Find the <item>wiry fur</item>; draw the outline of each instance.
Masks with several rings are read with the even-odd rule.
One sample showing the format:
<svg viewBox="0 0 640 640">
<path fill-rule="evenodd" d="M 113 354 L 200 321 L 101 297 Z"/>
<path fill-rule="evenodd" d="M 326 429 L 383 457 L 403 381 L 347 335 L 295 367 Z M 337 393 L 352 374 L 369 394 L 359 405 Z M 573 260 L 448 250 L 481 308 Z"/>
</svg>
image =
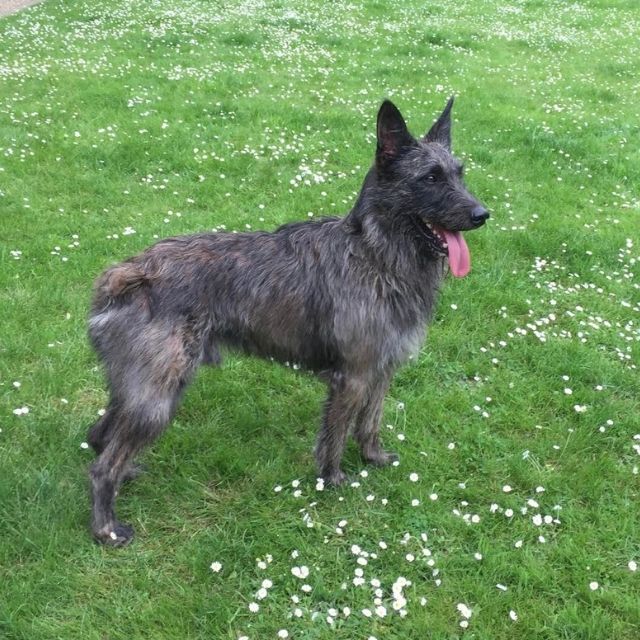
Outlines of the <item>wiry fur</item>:
<svg viewBox="0 0 640 640">
<path fill-rule="evenodd" d="M 478 227 L 488 215 L 462 183 L 460 165 L 450 153 L 450 103 L 423 140 L 413 139 L 400 114 L 390 102 L 383 103 L 378 116 L 378 145 L 375 164 L 368 173 L 355 206 L 346 217 L 288 224 L 271 233 L 202 234 L 164 239 L 141 254 L 107 270 L 97 281 L 89 325 L 90 338 L 104 364 L 111 396 L 105 415 L 89 430 L 89 441 L 98 455 L 90 471 L 93 501 L 92 531 L 98 541 L 118 546 L 131 540 L 133 529 L 118 522 L 113 508 L 119 484 L 135 472 L 131 464 L 135 455 L 158 436 L 173 417 L 183 391 L 200 363 L 219 364 L 221 347 L 282 361 L 295 362 L 327 379 L 329 391 L 316 450 L 319 473 L 330 483 L 339 484 L 346 478 L 339 465 L 350 427 L 366 461 L 384 466 L 397 457 L 381 448 L 378 433 L 384 396 L 395 369 L 419 348 L 446 267 L 444 252 L 425 224 L 425 220 L 454 231 Z"/>
</svg>

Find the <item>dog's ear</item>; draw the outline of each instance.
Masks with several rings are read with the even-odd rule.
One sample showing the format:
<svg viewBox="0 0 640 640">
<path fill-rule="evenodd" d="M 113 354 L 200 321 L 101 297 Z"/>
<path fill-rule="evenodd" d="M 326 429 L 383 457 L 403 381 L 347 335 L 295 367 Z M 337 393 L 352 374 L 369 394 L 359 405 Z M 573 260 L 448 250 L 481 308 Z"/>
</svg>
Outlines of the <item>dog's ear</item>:
<svg viewBox="0 0 640 640">
<path fill-rule="evenodd" d="M 377 120 L 377 144 L 376 161 L 379 167 L 384 167 L 388 165 L 401 154 L 402 150 L 413 145 L 416 142 L 409 132 L 405 122 L 400 112 L 392 102 L 385 100 L 382 104 L 379 110 Z"/>
<path fill-rule="evenodd" d="M 426 142 L 436 142 L 441 144 L 450 150 L 451 148 L 451 111 L 454 100 L 453 95 L 448 101 L 444 110 L 437 120 L 425 136 L 423 140 Z"/>
</svg>

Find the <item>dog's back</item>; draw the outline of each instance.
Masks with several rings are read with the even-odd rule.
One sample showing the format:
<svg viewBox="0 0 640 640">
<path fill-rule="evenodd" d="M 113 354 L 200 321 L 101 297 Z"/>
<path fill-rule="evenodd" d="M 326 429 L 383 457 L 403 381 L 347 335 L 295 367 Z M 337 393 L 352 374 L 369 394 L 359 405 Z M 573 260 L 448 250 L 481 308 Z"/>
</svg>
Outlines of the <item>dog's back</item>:
<svg viewBox="0 0 640 640">
<path fill-rule="evenodd" d="M 148 331 L 149 325 L 168 323 L 183 326 L 192 334 L 194 351 L 201 352 L 211 342 L 283 361 L 303 362 L 312 368 L 332 366 L 335 350 L 318 318 L 330 313 L 332 303 L 327 285 L 339 269 L 342 234 L 334 228 L 340 223 L 329 220 L 290 228 L 286 226 L 274 233 L 226 233 L 204 234 L 171 238 L 161 241 L 140 255 L 107 270 L 97 281 L 90 321 L 90 336 L 104 360 L 108 363 L 115 355 L 107 341 L 110 334 L 119 335 L 115 349 L 129 351 L 135 348 L 135 342 Z M 320 264 L 318 256 L 325 253 L 327 243 L 334 247 L 331 256 L 323 255 L 324 262 Z M 127 335 L 126 346 L 122 341 L 123 329 Z"/>
</svg>

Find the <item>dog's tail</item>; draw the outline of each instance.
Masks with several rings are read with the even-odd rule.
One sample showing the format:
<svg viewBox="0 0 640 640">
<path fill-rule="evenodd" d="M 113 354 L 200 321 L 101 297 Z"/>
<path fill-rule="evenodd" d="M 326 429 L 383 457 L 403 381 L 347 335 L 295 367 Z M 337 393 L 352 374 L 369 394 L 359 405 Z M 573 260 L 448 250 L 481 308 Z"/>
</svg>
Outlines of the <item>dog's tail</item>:
<svg viewBox="0 0 640 640">
<path fill-rule="evenodd" d="M 141 266 L 133 262 L 125 262 L 107 269 L 97 280 L 95 286 L 94 308 L 98 309 L 107 307 L 122 298 L 148 285 L 149 281 L 145 272 Z"/>
</svg>

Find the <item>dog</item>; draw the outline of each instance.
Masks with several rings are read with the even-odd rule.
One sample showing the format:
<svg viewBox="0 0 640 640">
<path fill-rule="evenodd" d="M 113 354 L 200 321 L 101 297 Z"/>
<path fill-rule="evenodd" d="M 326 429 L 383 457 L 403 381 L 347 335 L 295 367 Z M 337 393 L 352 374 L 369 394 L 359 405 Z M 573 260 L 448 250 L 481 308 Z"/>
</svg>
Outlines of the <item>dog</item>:
<svg viewBox="0 0 640 640">
<path fill-rule="evenodd" d="M 89 337 L 104 366 L 111 395 L 106 411 L 88 433 L 88 440 L 98 456 L 90 468 L 92 499 L 92 534 L 98 542 L 114 546 L 126 545 L 133 537 L 133 528 L 116 520 L 114 501 L 121 483 L 136 474 L 133 458 L 160 435 L 173 417 L 183 393 L 200 364 L 220 364 L 223 348 L 284 362 L 296 363 L 327 381 L 328 393 L 315 453 L 319 475 L 330 485 L 339 485 L 347 480 L 340 463 L 350 428 L 365 461 L 383 467 L 398 457 L 380 446 L 379 427 L 384 397 L 395 369 L 420 348 L 445 272 L 461 278 L 470 271 L 470 254 L 461 232 L 482 227 L 490 214 L 463 184 L 463 165 L 451 154 L 451 99 L 426 135 L 418 140 L 411 135 L 401 114 L 393 103 L 385 100 L 378 111 L 376 157 L 351 211 L 346 216 L 286 224 L 272 232 L 206 233 L 163 239 L 142 253 L 108 269 L 97 279 L 89 323 Z"/>
</svg>

